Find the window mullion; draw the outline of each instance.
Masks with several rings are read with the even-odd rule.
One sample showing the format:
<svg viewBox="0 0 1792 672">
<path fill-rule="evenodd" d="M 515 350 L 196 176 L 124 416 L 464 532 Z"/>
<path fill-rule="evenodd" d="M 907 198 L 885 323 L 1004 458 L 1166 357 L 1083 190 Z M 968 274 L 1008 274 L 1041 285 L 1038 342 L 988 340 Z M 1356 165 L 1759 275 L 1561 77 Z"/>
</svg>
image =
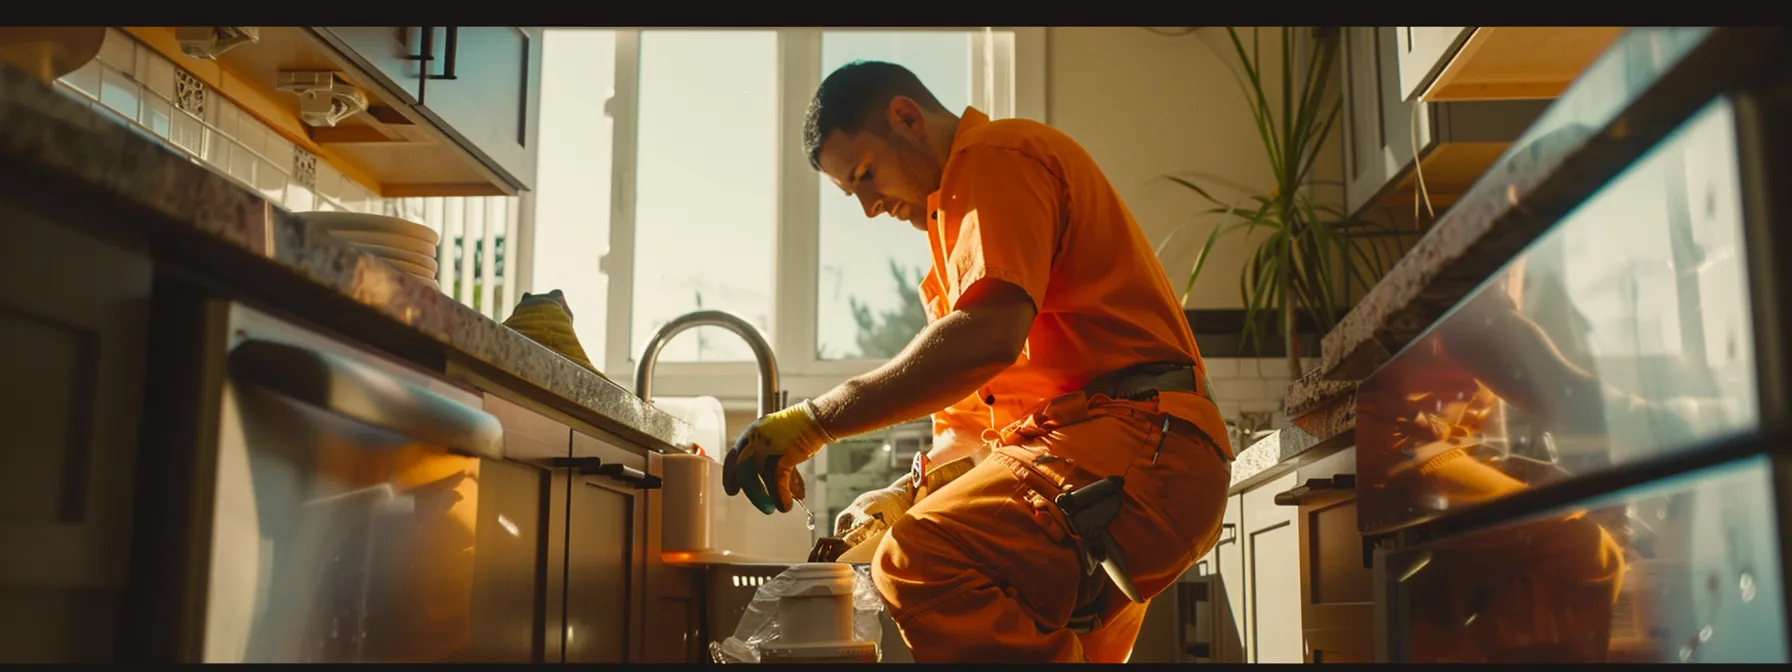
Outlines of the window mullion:
<svg viewBox="0 0 1792 672">
<path fill-rule="evenodd" d="M 821 50 L 821 30 L 804 28 L 779 30 L 780 106 L 778 117 L 780 126 L 778 159 L 779 193 L 775 249 L 773 317 L 775 350 L 780 356 L 779 366 L 786 375 L 800 375 L 814 370 L 817 363 L 817 283 L 819 264 L 819 180 L 802 149 L 803 123 L 808 104 L 820 82 Z"/>
<path fill-rule="evenodd" d="M 608 285 L 604 369 L 612 379 L 627 385 L 633 382 L 632 344 L 635 237 L 635 183 L 638 135 L 639 61 L 640 30 L 617 29 L 615 33 L 615 71 L 612 96 L 605 106 L 612 121 L 612 167 L 610 233 L 609 249 L 601 259 L 600 266 Z"/>
</svg>

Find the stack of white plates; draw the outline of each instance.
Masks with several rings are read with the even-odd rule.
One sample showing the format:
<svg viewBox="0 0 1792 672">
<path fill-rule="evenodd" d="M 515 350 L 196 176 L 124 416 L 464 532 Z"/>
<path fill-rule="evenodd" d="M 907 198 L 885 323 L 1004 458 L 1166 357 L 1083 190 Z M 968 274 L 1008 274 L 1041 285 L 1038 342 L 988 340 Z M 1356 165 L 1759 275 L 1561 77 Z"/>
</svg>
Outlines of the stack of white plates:
<svg viewBox="0 0 1792 672">
<path fill-rule="evenodd" d="M 320 227 L 401 271 L 436 284 L 438 234 L 426 226 L 394 217 L 375 214 L 330 211 L 298 212 L 301 219 L 314 226 Z"/>
</svg>

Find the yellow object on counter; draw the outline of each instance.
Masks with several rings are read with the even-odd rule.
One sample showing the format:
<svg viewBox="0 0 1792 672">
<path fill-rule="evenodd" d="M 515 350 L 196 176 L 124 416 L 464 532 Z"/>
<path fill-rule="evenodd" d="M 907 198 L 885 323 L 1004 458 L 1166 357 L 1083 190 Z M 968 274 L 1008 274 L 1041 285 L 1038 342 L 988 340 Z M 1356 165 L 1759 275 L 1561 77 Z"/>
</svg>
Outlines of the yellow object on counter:
<svg viewBox="0 0 1792 672">
<path fill-rule="evenodd" d="M 557 289 L 544 294 L 531 294 L 525 293 L 510 317 L 503 324 L 558 354 L 602 376 L 602 372 L 591 363 L 581 345 L 572 324 L 573 315 L 561 291 Z"/>
</svg>

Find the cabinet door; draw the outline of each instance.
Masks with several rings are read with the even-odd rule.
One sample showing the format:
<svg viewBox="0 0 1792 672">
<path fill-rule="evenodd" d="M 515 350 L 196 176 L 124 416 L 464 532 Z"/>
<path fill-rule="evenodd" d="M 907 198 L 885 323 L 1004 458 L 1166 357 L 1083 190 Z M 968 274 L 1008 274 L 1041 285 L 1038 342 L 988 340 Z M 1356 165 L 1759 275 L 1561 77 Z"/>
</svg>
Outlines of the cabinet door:
<svg viewBox="0 0 1792 672">
<path fill-rule="evenodd" d="M 574 472 L 569 490 L 568 516 L 565 662 L 635 662 L 643 658 L 644 624 L 643 615 L 647 508 L 645 498 L 637 483 L 601 474 Z M 604 465 L 618 464 L 641 473 L 649 468 L 643 454 L 575 431 L 573 435 L 573 459 L 597 457 Z"/>
<path fill-rule="evenodd" d="M 493 168 L 507 174 L 520 188 L 530 188 L 534 183 L 542 39 L 538 28 L 469 26 L 454 28 L 433 28 L 436 59 L 432 62 L 420 110 Z"/>
<path fill-rule="evenodd" d="M 1307 663 L 1373 662 L 1376 627 L 1373 575 L 1365 564 L 1364 547 L 1356 525 L 1355 448 L 1350 448 L 1312 463 L 1297 472 L 1301 484 L 1307 486 L 1289 508 L 1297 511 L 1300 565 L 1301 624 L 1307 648 Z"/>
<path fill-rule="evenodd" d="M 1242 511 L 1245 576 L 1247 592 L 1245 647 L 1247 663 L 1299 663 L 1304 661 L 1299 581 L 1299 543 L 1294 508 L 1274 505 L 1274 494 L 1293 488 L 1298 476 L 1290 473 L 1242 494 Z"/>
<path fill-rule="evenodd" d="M 504 424 L 504 460 L 483 460 L 476 532 L 473 625 L 473 659 L 484 662 L 561 662 L 563 651 L 568 470 L 557 467 L 554 460 L 570 456 L 571 430 L 565 425 L 488 392 L 484 407 Z"/>
<path fill-rule="evenodd" d="M 1347 213 L 1355 214 L 1374 199 L 1390 182 L 1415 161 L 1414 134 L 1422 147 L 1429 143 L 1430 129 L 1422 113 L 1415 129 L 1413 115 L 1424 107 L 1405 101 L 1399 85 L 1398 60 L 1393 28 L 1353 27 L 1344 29 L 1342 46 L 1345 102 L 1344 109 L 1345 204 Z"/>
<path fill-rule="evenodd" d="M 1218 574 L 1211 612 L 1215 623 L 1212 655 L 1215 662 L 1244 662 L 1243 634 L 1245 630 L 1245 581 L 1242 537 L 1243 495 L 1229 496 L 1223 519 L 1221 537 L 1212 553 L 1215 569 Z"/>
<path fill-rule="evenodd" d="M 666 564 L 661 557 L 663 546 L 663 522 L 647 525 L 645 624 L 647 629 L 643 659 L 647 662 L 684 662 L 695 663 L 707 661 L 707 643 L 704 637 L 705 624 L 704 573 L 702 568 Z M 646 491 L 647 519 L 654 521 L 664 521 L 664 492 L 661 488 Z M 661 455 L 650 453 L 645 455 L 649 474 L 662 475 Z"/>
<path fill-rule="evenodd" d="M 118 636 L 120 605 L 131 554 L 133 477 L 137 451 L 153 262 L 146 256 L 114 247 L 32 214 L 0 204 L 0 344 L 0 426 L 5 427 L 6 462 L 0 480 L 0 661 L 109 662 Z"/>
<path fill-rule="evenodd" d="M 414 27 L 324 27 L 316 29 L 326 41 L 345 51 L 345 55 L 378 81 L 365 83 L 380 86 L 393 92 L 406 104 L 415 105 L 423 99 L 423 62 L 412 57 L 419 53 L 421 48 L 421 29 Z"/>
<path fill-rule="evenodd" d="M 1399 27 L 1394 29 L 1398 56 L 1397 60 L 1402 100 L 1415 103 L 1423 92 L 1456 54 L 1467 37 L 1474 31 L 1474 27 Z"/>
</svg>

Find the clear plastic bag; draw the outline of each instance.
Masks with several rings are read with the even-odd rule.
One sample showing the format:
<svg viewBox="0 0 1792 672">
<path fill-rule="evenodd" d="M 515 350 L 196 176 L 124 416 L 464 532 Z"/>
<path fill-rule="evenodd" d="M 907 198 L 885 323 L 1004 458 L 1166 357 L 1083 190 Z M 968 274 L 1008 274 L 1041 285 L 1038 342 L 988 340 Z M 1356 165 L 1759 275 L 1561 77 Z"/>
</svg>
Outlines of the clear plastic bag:
<svg viewBox="0 0 1792 672">
<path fill-rule="evenodd" d="M 779 633 L 778 612 L 781 598 L 806 588 L 807 582 L 792 578 L 788 571 L 774 577 L 758 587 L 733 635 L 721 641 L 712 641 L 709 648 L 713 661 L 717 663 L 759 663 L 761 646 L 777 640 Z M 882 618 L 883 602 L 871 580 L 869 566 L 853 566 L 853 636 L 855 640 L 879 644 L 878 656 L 881 661 Z"/>
</svg>

